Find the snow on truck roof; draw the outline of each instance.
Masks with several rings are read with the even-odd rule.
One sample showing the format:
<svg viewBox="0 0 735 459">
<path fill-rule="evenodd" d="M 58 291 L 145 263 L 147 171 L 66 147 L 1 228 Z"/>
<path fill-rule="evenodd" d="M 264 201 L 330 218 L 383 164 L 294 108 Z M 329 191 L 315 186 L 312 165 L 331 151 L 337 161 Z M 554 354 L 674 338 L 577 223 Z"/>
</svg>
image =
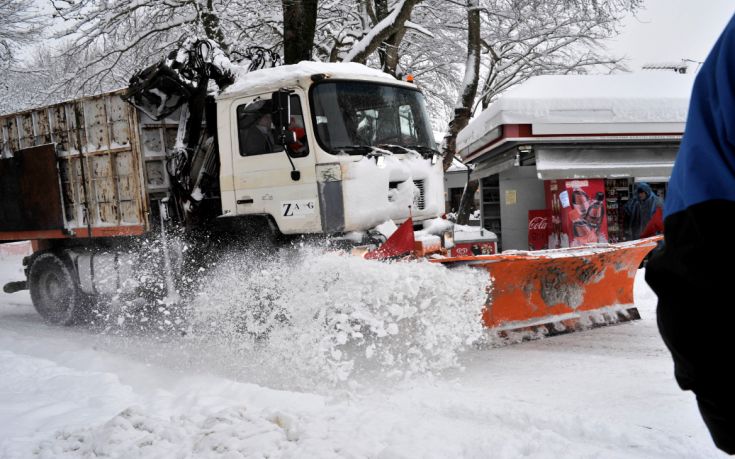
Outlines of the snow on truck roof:
<svg viewBox="0 0 735 459">
<path fill-rule="evenodd" d="M 481 113 L 457 136 L 457 149 L 465 156 L 482 147 L 481 143 L 483 136 L 504 124 L 531 124 L 533 134 L 566 134 L 570 135 L 630 133 L 683 133 L 691 91 L 695 75 L 657 72 L 643 72 L 608 75 L 550 75 L 533 77 L 506 92 Z"/>
<path fill-rule="evenodd" d="M 379 70 L 355 63 L 330 63 L 303 61 L 298 64 L 267 68 L 247 73 L 247 68 L 236 69 L 236 82 L 225 89 L 219 97 L 224 98 L 235 96 L 245 91 L 251 93 L 258 90 L 271 91 L 287 85 L 291 86 L 295 83 L 308 82 L 313 74 L 326 74 L 331 78 L 342 78 L 372 80 L 384 80 L 389 83 L 413 86 L 405 83 Z"/>
</svg>

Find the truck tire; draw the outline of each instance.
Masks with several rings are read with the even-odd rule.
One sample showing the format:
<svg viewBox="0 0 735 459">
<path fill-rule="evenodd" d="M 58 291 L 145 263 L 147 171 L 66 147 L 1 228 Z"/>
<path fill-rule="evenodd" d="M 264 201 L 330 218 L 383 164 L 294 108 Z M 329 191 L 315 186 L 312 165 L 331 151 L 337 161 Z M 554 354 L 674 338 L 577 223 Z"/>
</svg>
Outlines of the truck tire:
<svg viewBox="0 0 735 459">
<path fill-rule="evenodd" d="M 72 264 L 68 261 L 56 254 L 47 251 L 34 258 L 29 270 L 28 279 L 30 294 L 34 307 L 45 321 L 52 324 L 68 326 L 73 324 L 82 318 L 82 313 L 84 308 L 82 296 Z"/>
</svg>

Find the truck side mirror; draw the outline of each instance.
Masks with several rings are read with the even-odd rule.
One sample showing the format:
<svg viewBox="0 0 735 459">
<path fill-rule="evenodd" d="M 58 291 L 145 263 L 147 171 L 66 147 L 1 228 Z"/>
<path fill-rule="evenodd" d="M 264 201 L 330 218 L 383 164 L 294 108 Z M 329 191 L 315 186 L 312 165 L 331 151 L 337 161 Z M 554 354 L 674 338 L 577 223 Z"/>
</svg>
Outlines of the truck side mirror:
<svg viewBox="0 0 735 459">
<path fill-rule="evenodd" d="M 296 135 L 293 131 L 289 130 L 291 109 L 290 111 L 290 96 L 293 91 L 285 89 L 281 89 L 272 93 L 272 113 L 271 117 L 275 128 L 276 138 L 276 143 L 285 147 L 284 150 L 292 169 L 290 174 L 293 181 L 299 181 L 301 177 L 300 171 L 297 170 L 289 152 L 287 146 L 292 143 L 296 142 Z"/>
<path fill-rule="evenodd" d="M 276 141 L 279 145 L 287 145 L 294 142 L 294 136 L 292 132 L 288 130 L 290 123 L 290 94 L 293 92 L 284 88 L 272 93 L 272 121 L 275 127 Z"/>
</svg>

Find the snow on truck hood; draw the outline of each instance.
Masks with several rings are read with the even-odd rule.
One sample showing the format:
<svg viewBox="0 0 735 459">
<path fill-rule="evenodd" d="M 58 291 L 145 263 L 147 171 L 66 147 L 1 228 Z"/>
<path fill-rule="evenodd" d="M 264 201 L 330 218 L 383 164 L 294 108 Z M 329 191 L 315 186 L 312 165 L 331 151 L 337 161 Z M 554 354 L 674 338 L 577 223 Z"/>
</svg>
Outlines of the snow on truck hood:
<svg viewBox="0 0 735 459">
<path fill-rule="evenodd" d="M 232 69 L 236 75 L 236 82 L 225 89 L 219 97 L 222 98 L 231 97 L 245 91 L 251 94 L 259 89 L 266 91 L 275 90 L 284 86 L 292 86 L 295 82 L 310 81 L 310 77 L 315 74 L 326 74 L 333 78 L 383 80 L 388 83 L 406 85 L 411 87 L 415 86 L 403 82 L 379 70 L 355 63 L 330 63 L 303 61 L 297 64 L 287 65 L 248 72 L 247 67 L 239 66 Z"/>
<path fill-rule="evenodd" d="M 403 221 L 412 213 L 418 220 L 429 216 L 436 217 L 443 213 L 443 176 L 440 162 L 432 165 L 430 161 L 417 154 L 406 154 L 400 159 L 395 155 L 384 156 L 384 166 L 378 166 L 375 159 L 365 157 L 359 160 L 343 163 L 343 181 L 345 217 L 345 228 L 349 231 L 371 228 L 388 220 Z M 417 207 L 416 197 L 421 194 L 417 184 L 423 186 L 423 203 Z M 394 188 L 390 188 L 390 183 L 397 184 Z"/>
</svg>

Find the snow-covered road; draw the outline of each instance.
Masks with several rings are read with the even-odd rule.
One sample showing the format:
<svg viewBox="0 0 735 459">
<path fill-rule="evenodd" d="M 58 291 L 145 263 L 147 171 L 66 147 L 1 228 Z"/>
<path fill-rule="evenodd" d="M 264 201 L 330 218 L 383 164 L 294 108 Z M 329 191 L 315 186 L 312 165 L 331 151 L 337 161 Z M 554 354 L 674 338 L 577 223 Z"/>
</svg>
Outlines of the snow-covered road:
<svg viewBox="0 0 735 459">
<path fill-rule="evenodd" d="M 655 327 L 655 297 L 644 283 L 641 270 L 636 281 L 636 302 L 643 317 L 641 321 L 499 348 L 466 351 L 459 356 L 462 369 L 412 376 L 402 380 L 356 375 L 351 383 L 334 390 L 316 383 L 312 389 L 239 359 L 225 347 L 202 347 L 173 337 L 114 333 L 83 327 L 61 328 L 46 326 L 34 311 L 27 292 L 0 295 L 0 458 L 125 457 L 195 458 L 204 457 L 355 457 L 401 458 L 510 457 L 722 457 L 711 442 L 691 394 L 680 392 L 673 381 L 671 361 Z M 19 257 L 0 258 L 0 284 L 21 278 Z"/>
</svg>

